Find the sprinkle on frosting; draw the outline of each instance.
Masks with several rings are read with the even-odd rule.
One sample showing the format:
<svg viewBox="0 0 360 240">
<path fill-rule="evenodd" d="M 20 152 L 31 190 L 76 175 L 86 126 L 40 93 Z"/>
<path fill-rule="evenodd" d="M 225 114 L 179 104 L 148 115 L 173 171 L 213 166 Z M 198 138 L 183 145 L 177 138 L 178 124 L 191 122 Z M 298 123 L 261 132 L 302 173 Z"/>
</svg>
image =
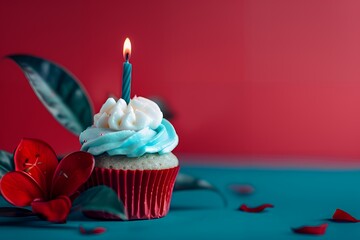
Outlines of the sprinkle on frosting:
<svg viewBox="0 0 360 240">
<path fill-rule="evenodd" d="M 178 145 L 178 137 L 173 126 L 165 119 L 163 119 L 163 115 L 160 109 L 156 103 L 148 99 L 141 97 L 134 97 L 128 105 L 123 99 L 119 99 L 117 102 L 112 98 L 107 99 L 100 111 L 94 117 L 94 125 L 83 131 L 80 135 L 80 141 L 82 145 L 81 151 L 86 151 L 94 155 L 99 155 L 105 153 L 112 155 L 125 155 L 129 157 L 137 157 L 147 153 L 157 153 L 162 154 L 171 152 Z"/>
</svg>

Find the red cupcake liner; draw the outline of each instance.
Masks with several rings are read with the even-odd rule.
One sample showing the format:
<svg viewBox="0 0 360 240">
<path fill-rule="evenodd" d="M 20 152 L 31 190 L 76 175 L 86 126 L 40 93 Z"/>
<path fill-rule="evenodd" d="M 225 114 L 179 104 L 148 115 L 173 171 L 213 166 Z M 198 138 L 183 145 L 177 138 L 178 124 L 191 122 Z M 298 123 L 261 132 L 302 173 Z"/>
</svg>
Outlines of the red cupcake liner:
<svg viewBox="0 0 360 240">
<path fill-rule="evenodd" d="M 105 185 L 110 187 L 117 193 L 118 197 L 123 203 L 128 215 L 128 220 L 162 218 L 168 213 L 173 189 L 176 177 L 179 170 L 179 166 L 173 168 L 160 170 L 118 170 L 95 167 L 94 171 L 88 180 L 84 185 L 85 190 L 94 186 Z M 85 214 L 90 217 L 104 219 L 117 219 L 117 217 L 104 212 L 98 212 L 90 211 Z"/>
</svg>

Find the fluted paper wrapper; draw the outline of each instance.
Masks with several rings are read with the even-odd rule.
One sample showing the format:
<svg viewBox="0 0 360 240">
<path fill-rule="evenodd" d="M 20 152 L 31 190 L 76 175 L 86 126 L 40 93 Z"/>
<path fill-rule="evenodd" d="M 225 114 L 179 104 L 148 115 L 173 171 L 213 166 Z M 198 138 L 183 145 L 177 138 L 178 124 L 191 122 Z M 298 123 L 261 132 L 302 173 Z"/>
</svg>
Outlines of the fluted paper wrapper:
<svg viewBox="0 0 360 240">
<path fill-rule="evenodd" d="M 110 187 L 117 193 L 118 197 L 124 204 L 129 220 L 160 218 L 164 216 L 168 213 L 173 189 L 176 177 L 179 170 L 179 166 L 173 168 L 160 170 L 118 170 L 95 167 L 93 173 L 84 186 L 85 189 L 99 185 L 105 185 Z M 86 214 L 90 217 L 108 219 L 116 219 L 116 217 L 106 213 L 96 212 L 87 212 Z"/>
</svg>

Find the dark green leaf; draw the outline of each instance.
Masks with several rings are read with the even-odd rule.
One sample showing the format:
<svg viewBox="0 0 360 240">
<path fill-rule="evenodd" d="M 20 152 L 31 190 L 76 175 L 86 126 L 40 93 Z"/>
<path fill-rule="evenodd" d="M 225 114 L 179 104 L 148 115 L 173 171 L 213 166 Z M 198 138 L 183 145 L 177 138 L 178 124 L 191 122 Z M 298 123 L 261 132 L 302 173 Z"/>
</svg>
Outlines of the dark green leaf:
<svg viewBox="0 0 360 240">
<path fill-rule="evenodd" d="M 31 210 L 23 208 L 11 207 L 0 207 L 0 217 L 20 217 L 37 216 Z"/>
<path fill-rule="evenodd" d="M 122 202 L 118 198 L 116 193 L 110 188 L 106 186 L 102 185 L 100 186 L 92 187 L 84 192 L 77 198 L 75 200 L 73 204 L 75 210 L 90 211 L 103 211 L 109 213 L 118 217 L 123 220 L 127 220 L 128 218 L 125 212 L 124 206 Z"/>
<path fill-rule="evenodd" d="M 216 193 L 221 197 L 223 201 L 225 206 L 227 205 L 227 201 L 224 195 L 215 187 L 205 180 L 196 178 L 192 176 L 184 174 L 179 173 L 176 179 L 175 185 L 174 187 L 174 191 L 189 190 L 208 190 L 212 191 Z"/>
<path fill-rule="evenodd" d="M 10 55 L 6 57 L 16 62 L 25 75 L 34 91 L 38 97 L 48 110 L 55 118 L 57 121 L 74 134 L 78 135 L 89 126 L 92 124 L 92 119 L 93 113 L 91 105 L 85 91 L 76 78 L 69 73 L 66 69 L 54 63 L 47 60 L 29 55 Z"/>
<path fill-rule="evenodd" d="M 13 154 L 9 153 L 5 151 L 0 150 L 0 177 L 1 179 L 3 175 L 10 171 L 14 171 L 15 169 L 13 158 Z"/>
<path fill-rule="evenodd" d="M 159 107 L 163 113 L 164 118 L 168 120 L 169 120 L 173 119 L 175 114 L 174 114 L 173 110 L 169 107 L 165 100 L 160 97 L 150 97 L 150 99 L 156 103 Z"/>
</svg>

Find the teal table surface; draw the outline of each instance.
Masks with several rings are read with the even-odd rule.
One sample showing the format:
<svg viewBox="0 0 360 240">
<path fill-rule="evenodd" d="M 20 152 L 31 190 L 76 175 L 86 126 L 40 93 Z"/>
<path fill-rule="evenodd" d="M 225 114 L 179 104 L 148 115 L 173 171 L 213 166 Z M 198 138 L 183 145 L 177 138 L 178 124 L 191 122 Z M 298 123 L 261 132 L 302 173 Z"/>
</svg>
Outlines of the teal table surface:
<svg viewBox="0 0 360 240">
<path fill-rule="evenodd" d="M 225 207 L 222 200 L 216 193 L 209 191 L 180 191 L 173 194 L 170 212 L 165 218 L 153 220 L 133 221 L 124 222 L 118 221 L 95 221 L 84 217 L 79 213 L 70 214 L 67 224 L 53 224 L 40 220 L 36 217 L 18 218 L 0 218 L 0 239 L 83 239 L 87 238 L 96 239 L 288 239 L 360 239 L 360 223 L 337 223 L 329 220 L 337 208 L 341 208 L 356 217 L 360 217 L 360 170 L 319 170 L 269 169 L 236 167 L 227 167 L 183 166 L 180 172 L 205 179 L 215 185 L 224 195 L 229 203 Z M 307 225 L 318 225 L 323 223 L 329 223 L 326 234 L 321 236 L 301 235 L 291 232 L 291 228 Z M 253 206 L 265 203 L 270 203 L 275 206 L 261 213 L 247 213 L 236 210 L 243 203 Z M 252 195 L 243 196 L 236 194 L 229 189 L 230 184 L 251 184 L 255 190 Z M 82 235 L 79 231 L 80 224 L 87 228 L 102 226 L 106 228 L 106 232 L 99 235 Z M 1 198 L 0 205 L 7 206 L 6 202 Z"/>
</svg>

